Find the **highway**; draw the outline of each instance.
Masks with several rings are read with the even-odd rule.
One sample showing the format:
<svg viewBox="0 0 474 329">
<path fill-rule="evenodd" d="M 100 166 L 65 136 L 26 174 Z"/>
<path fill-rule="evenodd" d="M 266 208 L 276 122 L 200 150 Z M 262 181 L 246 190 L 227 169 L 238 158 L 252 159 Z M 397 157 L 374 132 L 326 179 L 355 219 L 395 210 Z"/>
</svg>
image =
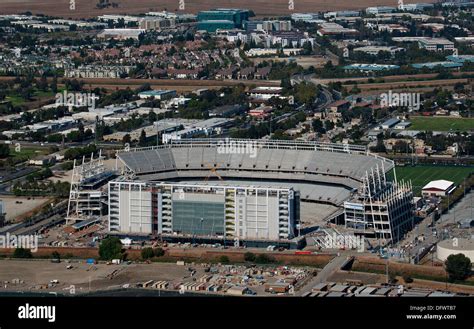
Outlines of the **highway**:
<svg viewBox="0 0 474 329">
<path fill-rule="evenodd" d="M 315 112 L 321 111 L 336 100 L 333 95 L 323 84 L 322 87 L 321 93 L 318 96 L 315 101 L 316 106 Z M 301 74 L 297 74 L 291 78 L 291 84 L 297 84 L 305 82 L 308 83 L 312 83 L 318 86 L 317 80 L 314 78 L 314 74 L 309 74 L 305 75 Z"/>
</svg>

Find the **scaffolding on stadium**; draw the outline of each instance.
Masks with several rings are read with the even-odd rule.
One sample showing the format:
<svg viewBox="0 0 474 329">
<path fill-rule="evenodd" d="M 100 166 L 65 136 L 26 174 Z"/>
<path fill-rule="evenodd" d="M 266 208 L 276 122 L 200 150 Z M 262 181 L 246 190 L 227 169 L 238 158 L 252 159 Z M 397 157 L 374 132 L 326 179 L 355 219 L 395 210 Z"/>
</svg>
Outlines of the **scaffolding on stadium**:
<svg viewBox="0 0 474 329">
<path fill-rule="evenodd" d="M 74 222 L 88 220 L 99 217 L 104 216 L 104 201 L 106 201 L 107 194 L 101 187 L 114 176 L 114 172 L 106 169 L 104 165 L 104 158 L 100 150 L 98 157 L 94 159 L 94 153 L 92 153 L 89 161 L 87 161 L 84 155 L 80 164 L 74 159 L 71 180 L 71 184 L 66 219 L 66 225 L 71 221 Z"/>
</svg>

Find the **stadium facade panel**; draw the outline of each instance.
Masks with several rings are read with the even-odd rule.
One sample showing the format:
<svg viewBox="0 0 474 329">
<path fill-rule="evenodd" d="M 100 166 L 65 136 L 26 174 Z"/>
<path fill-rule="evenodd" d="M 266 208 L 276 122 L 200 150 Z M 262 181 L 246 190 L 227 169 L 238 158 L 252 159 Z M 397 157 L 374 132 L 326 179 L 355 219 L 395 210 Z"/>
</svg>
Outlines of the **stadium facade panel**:
<svg viewBox="0 0 474 329">
<path fill-rule="evenodd" d="M 295 237 L 295 230 L 298 219 L 298 195 L 290 188 L 222 186 L 207 184 L 176 184 L 133 181 L 114 181 L 109 183 L 109 232 L 115 232 L 135 234 L 154 234 L 214 237 L 232 239 L 289 240 Z"/>
</svg>

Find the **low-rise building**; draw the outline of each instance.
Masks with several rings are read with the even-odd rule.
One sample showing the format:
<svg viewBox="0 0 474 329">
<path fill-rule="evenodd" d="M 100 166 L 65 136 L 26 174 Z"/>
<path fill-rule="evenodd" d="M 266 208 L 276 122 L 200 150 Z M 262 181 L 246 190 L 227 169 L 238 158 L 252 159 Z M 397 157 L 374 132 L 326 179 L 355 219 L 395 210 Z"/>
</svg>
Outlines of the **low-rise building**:
<svg viewBox="0 0 474 329">
<path fill-rule="evenodd" d="M 395 11 L 396 9 L 395 7 L 385 6 L 377 6 L 375 7 L 370 7 L 366 8 L 366 13 L 369 14 L 375 14 L 391 13 Z"/>
<path fill-rule="evenodd" d="M 381 52 L 386 52 L 393 56 L 397 53 L 405 50 L 404 48 L 392 46 L 368 46 L 364 47 L 355 48 L 353 52 L 362 52 L 366 53 L 370 55 L 377 55 Z"/>
<path fill-rule="evenodd" d="M 454 49 L 454 43 L 444 38 L 426 38 L 418 41 L 420 48 L 423 48 L 430 51 L 453 51 Z"/>
<path fill-rule="evenodd" d="M 248 92 L 250 98 L 255 99 L 264 100 L 268 100 L 273 97 L 281 97 L 281 96 L 283 89 L 282 87 L 256 87 Z"/>
<path fill-rule="evenodd" d="M 396 118 L 391 118 L 382 123 L 381 127 L 383 128 L 381 129 L 389 129 L 393 127 L 400 122 L 400 120 Z"/>
<path fill-rule="evenodd" d="M 425 185 L 422 189 L 422 194 L 424 197 L 437 196 L 446 196 L 452 193 L 456 187 L 456 186 L 453 181 L 443 180 L 434 180 L 436 181 L 432 181 Z"/>
<path fill-rule="evenodd" d="M 148 90 L 150 91 L 146 91 L 138 93 L 139 98 L 142 99 L 148 99 L 165 100 L 174 98 L 177 94 L 175 90 Z"/>
<path fill-rule="evenodd" d="M 116 29 L 106 29 L 97 35 L 97 38 L 102 39 L 113 39 L 120 40 L 133 39 L 138 40 L 141 34 L 145 33 L 147 31 L 144 29 L 140 29 L 122 28 L 118 28 Z"/>
</svg>

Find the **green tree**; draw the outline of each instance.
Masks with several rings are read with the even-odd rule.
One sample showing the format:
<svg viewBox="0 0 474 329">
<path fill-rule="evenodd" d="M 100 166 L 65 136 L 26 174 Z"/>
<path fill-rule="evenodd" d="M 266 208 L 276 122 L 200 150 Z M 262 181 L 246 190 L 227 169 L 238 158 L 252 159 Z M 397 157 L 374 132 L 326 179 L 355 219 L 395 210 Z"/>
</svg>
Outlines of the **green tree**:
<svg viewBox="0 0 474 329">
<path fill-rule="evenodd" d="M 268 264 L 274 262 L 274 259 L 271 257 L 265 254 L 260 254 L 256 257 L 255 261 L 256 263 L 263 264 Z"/>
<path fill-rule="evenodd" d="M 470 275 L 472 266 L 470 259 L 463 254 L 461 252 L 460 254 L 450 255 L 445 262 L 446 270 L 449 277 L 449 281 L 453 282 L 457 280 L 464 280 Z"/>
<path fill-rule="evenodd" d="M 157 114 L 152 110 L 151 109 L 148 115 L 148 119 L 151 124 L 152 124 L 157 121 L 158 117 L 157 119 Z"/>
<path fill-rule="evenodd" d="M 141 258 L 145 260 L 148 259 L 153 258 L 154 256 L 154 252 L 152 248 L 148 247 L 143 249 L 142 248 L 141 254 Z"/>
<path fill-rule="evenodd" d="M 326 131 L 323 126 L 323 122 L 319 119 L 314 119 L 312 122 L 312 127 L 315 132 L 322 134 L 326 132 Z"/>
<path fill-rule="evenodd" d="M 60 256 L 59 252 L 55 251 L 51 254 L 51 258 L 54 259 L 60 260 L 61 257 Z"/>
<path fill-rule="evenodd" d="M 254 254 L 250 252 L 246 252 L 244 255 L 244 260 L 250 262 L 254 262 L 256 258 L 255 254 Z"/>
<path fill-rule="evenodd" d="M 224 264 L 228 264 L 230 261 L 228 256 L 224 255 L 220 257 L 220 263 Z"/>
<path fill-rule="evenodd" d="M 122 140 L 123 145 L 127 145 L 126 144 L 130 145 L 131 141 L 131 136 L 128 134 L 124 135 L 124 136 Z"/>
<path fill-rule="evenodd" d="M 154 254 L 156 257 L 160 257 L 164 256 L 165 252 L 162 248 L 158 247 L 159 248 L 154 249 Z"/>
<path fill-rule="evenodd" d="M 139 146 L 143 147 L 146 146 L 147 142 L 147 138 L 146 133 L 144 130 L 142 130 L 140 135 L 139 142 Z"/>
<path fill-rule="evenodd" d="M 16 248 L 13 254 L 13 258 L 31 258 L 33 257 L 32 253 L 30 249 L 20 248 Z"/>
<path fill-rule="evenodd" d="M 102 260 L 121 259 L 122 257 L 122 244 L 119 238 L 115 237 L 108 237 L 102 241 L 99 247 L 99 255 Z"/>
<path fill-rule="evenodd" d="M 8 145 L 6 144 L 0 144 L 0 158 L 7 158 L 10 154 L 10 149 Z"/>
</svg>

